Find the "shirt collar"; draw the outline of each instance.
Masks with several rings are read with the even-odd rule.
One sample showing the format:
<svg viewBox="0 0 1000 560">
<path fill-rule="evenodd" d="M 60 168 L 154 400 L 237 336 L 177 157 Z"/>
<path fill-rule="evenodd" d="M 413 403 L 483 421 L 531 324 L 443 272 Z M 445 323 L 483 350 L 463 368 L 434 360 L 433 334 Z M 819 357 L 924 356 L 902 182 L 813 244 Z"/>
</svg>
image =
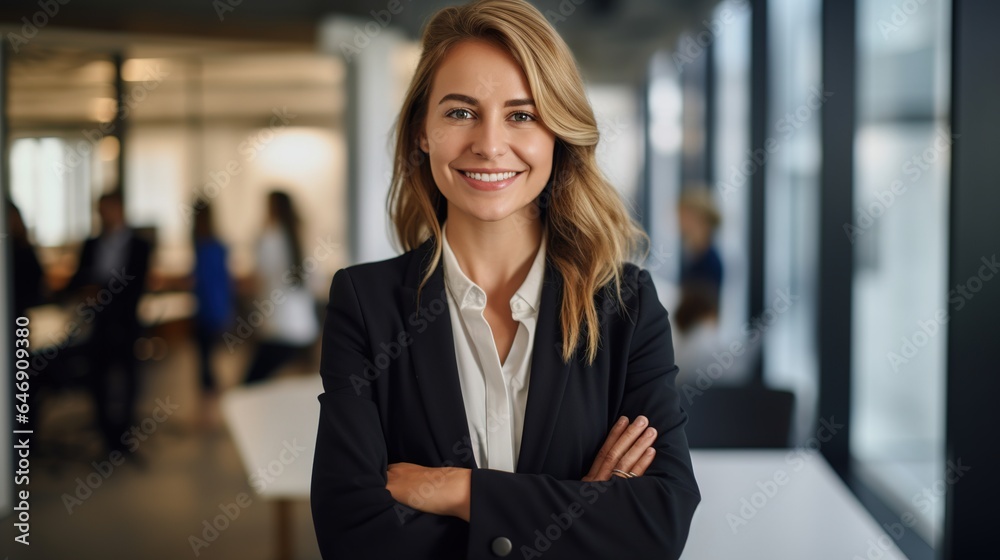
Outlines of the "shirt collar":
<svg viewBox="0 0 1000 560">
<path fill-rule="evenodd" d="M 461 308 L 471 308 L 485 309 L 486 295 L 482 289 L 467 277 L 460 267 L 447 239 L 446 222 L 442 225 L 443 265 L 447 287 Z M 541 294 L 544 277 L 546 253 L 546 236 L 543 231 L 541 242 L 531 267 L 523 283 L 511 298 L 510 305 L 513 316 L 536 314 L 540 306 Z"/>
</svg>

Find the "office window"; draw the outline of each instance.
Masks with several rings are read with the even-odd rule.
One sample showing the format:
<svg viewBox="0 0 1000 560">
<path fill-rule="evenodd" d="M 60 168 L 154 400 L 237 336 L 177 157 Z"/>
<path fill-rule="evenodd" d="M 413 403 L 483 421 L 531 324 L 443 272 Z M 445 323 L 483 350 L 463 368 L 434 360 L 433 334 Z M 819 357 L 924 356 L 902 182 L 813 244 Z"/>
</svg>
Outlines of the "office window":
<svg viewBox="0 0 1000 560">
<path fill-rule="evenodd" d="M 716 36 L 713 50 L 716 91 L 714 128 L 710 133 L 710 141 L 714 143 L 714 190 L 722 221 L 715 237 L 724 270 L 719 307 L 719 339 L 727 342 L 743 340 L 743 327 L 747 324 L 748 308 L 749 200 L 752 170 L 746 165 L 750 136 L 750 31 L 751 13 L 748 3 L 728 0 L 718 5 L 713 15 L 714 20 L 724 23 L 724 27 Z M 739 369 L 747 367 L 752 363 L 748 353 L 733 367 Z"/>
<path fill-rule="evenodd" d="M 845 241 L 854 245 L 853 364 L 852 456 L 857 473 L 897 514 L 909 513 L 918 519 L 913 529 L 934 547 L 943 529 L 944 496 L 940 482 L 944 476 L 945 353 L 947 325 L 940 314 L 956 312 L 949 303 L 947 282 L 948 180 L 951 137 L 948 127 L 950 1 L 940 0 L 899 4 L 891 0 L 861 0 L 858 5 L 858 125 L 855 142 L 855 216 L 852 224 L 845 224 Z"/>
<path fill-rule="evenodd" d="M 57 247 L 81 241 L 90 235 L 91 228 L 91 204 L 92 188 L 90 178 L 91 162 L 89 158 L 72 159 L 67 157 L 71 142 L 55 137 L 41 138 L 21 138 L 12 142 L 10 159 L 11 169 L 11 198 L 20 211 L 34 242 L 43 247 Z"/>
<path fill-rule="evenodd" d="M 763 368 L 766 384 L 788 389 L 796 394 L 795 439 L 804 442 L 814 429 L 818 374 L 816 338 L 817 270 L 819 208 L 820 124 L 822 107 L 829 95 L 850 95 L 854 92 L 829 92 L 821 81 L 820 0 L 772 0 L 769 4 L 769 33 L 770 81 L 768 138 L 772 149 L 767 149 L 765 231 L 765 309 L 771 307 L 773 301 L 791 300 L 789 305 L 773 306 L 777 315 L 766 332 Z"/>
<path fill-rule="evenodd" d="M 672 317 L 676 307 L 678 293 L 676 286 L 679 280 L 679 239 L 676 214 L 676 202 L 680 189 L 680 152 L 683 130 L 681 125 L 682 99 L 677 66 L 666 51 L 660 51 L 650 59 L 646 106 L 648 117 L 646 127 L 649 159 L 647 169 L 649 215 L 646 222 L 651 242 L 651 250 L 645 266 L 652 274 L 661 301 Z"/>
</svg>

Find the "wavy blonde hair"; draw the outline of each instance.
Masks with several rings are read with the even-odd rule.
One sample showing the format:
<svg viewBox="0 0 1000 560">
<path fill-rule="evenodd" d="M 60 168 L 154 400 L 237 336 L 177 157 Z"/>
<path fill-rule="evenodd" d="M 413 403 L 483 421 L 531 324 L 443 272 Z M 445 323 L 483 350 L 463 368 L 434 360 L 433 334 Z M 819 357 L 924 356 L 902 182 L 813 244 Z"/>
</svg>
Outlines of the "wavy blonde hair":
<svg viewBox="0 0 1000 560">
<path fill-rule="evenodd" d="M 436 240 L 433 255 L 418 289 L 423 287 L 439 263 L 442 251 L 441 226 L 446 218 L 447 203 L 433 179 L 427 155 L 420 149 L 419 139 L 425 123 L 434 74 L 450 48 L 465 40 L 485 41 L 509 53 L 519 63 L 526 76 L 540 119 L 556 136 L 551 179 L 534 203 L 545 227 L 548 258 L 564 279 L 560 318 L 562 329 L 562 359 L 568 363 L 581 338 L 586 338 L 588 364 L 592 363 L 600 346 L 600 321 L 594 298 L 600 289 L 612 286 L 618 302 L 624 310 L 622 295 L 623 264 L 635 255 L 643 260 L 648 253 L 649 238 L 631 217 L 619 194 L 597 167 L 596 155 L 599 133 L 575 60 L 565 42 L 537 9 L 523 0 L 481 0 L 464 5 L 442 9 L 428 22 L 423 33 L 421 55 L 396 123 L 393 177 L 387 205 L 399 244 L 407 251 L 420 246 L 431 236 Z"/>
</svg>

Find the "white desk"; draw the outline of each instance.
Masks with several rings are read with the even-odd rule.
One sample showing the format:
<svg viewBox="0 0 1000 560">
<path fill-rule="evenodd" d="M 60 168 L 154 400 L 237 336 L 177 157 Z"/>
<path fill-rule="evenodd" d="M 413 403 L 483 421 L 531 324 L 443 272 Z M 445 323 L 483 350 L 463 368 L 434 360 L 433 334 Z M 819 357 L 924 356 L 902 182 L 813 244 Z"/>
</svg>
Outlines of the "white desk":
<svg viewBox="0 0 1000 560">
<path fill-rule="evenodd" d="M 695 514 L 682 560 L 847 560 L 875 558 L 882 560 L 906 560 L 891 538 L 877 524 L 819 454 L 804 451 L 789 458 L 790 451 L 719 451 L 693 450 L 692 460 L 703 499 Z M 242 387 L 230 390 L 222 397 L 222 409 L 253 487 L 263 498 L 274 500 L 277 513 L 279 558 L 291 558 L 289 504 L 292 499 L 308 499 L 319 414 L 318 395 L 323 391 L 319 374 L 307 377 L 279 379 L 248 388 Z M 295 458 L 287 449 L 286 443 L 304 449 Z M 259 469 L 266 469 L 270 482 L 260 478 Z"/>
<path fill-rule="evenodd" d="M 819 454 L 801 450 L 801 455 L 789 456 L 789 450 L 763 451 L 694 450 L 691 458 L 703 500 L 696 511 L 682 560 L 751 559 L 772 560 L 844 560 L 876 558 L 883 560 L 905 559 L 892 537 L 884 532 Z"/>
<path fill-rule="evenodd" d="M 223 414 L 235 442 L 251 486 L 260 497 L 274 501 L 276 514 L 276 536 L 277 558 L 289 560 L 292 556 L 290 507 L 292 499 L 309 499 L 311 475 L 320 411 L 318 397 L 323 391 L 321 377 L 317 374 L 305 377 L 280 378 L 248 387 L 237 387 L 226 392 L 221 399 Z"/>
</svg>

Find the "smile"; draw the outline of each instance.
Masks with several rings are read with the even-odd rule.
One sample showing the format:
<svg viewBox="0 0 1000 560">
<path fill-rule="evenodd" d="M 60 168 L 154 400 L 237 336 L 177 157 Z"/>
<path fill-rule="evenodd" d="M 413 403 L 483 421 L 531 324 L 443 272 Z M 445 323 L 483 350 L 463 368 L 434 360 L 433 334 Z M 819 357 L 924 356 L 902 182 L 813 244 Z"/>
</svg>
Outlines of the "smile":
<svg viewBox="0 0 1000 560">
<path fill-rule="evenodd" d="M 518 172 L 488 173 L 475 173 L 463 171 L 461 172 L 468 177 L 476 180 L 490 183 L 502 181 L 512 178 L 518 174 Z"/>
</svg>

